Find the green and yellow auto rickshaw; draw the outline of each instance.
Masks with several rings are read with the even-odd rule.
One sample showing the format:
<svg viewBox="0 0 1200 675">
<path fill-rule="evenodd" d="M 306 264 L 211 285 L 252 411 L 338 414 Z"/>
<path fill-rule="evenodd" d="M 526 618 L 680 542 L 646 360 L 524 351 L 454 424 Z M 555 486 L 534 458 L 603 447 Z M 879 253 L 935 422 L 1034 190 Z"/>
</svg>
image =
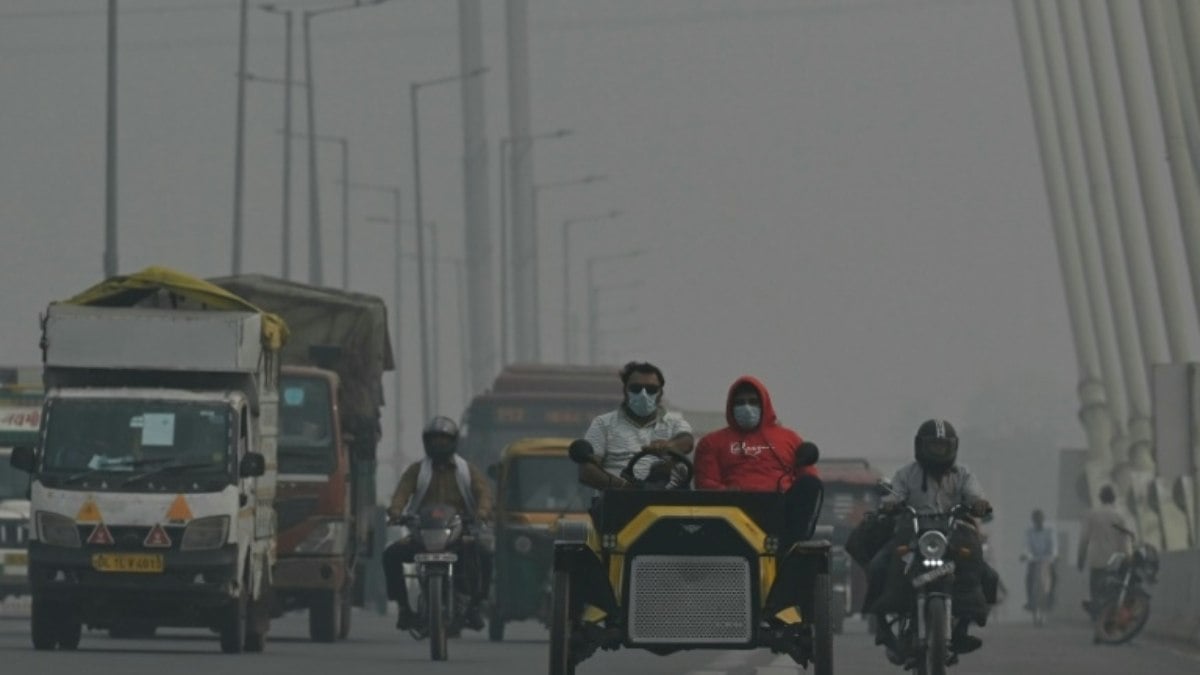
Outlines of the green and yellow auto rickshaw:
<svg viewBox="0 0 1200 675">
<path fill-rule="evenodd" d="M 571 438 L 528 438 L 516 441 L 506 447 L 499 462 L 488 470 L 497 483 L 493 593 L 489 614 L 489 638 L 494 641 L 502 641 L 506 622 L 536 618 L 548 626 L 554 541 L 560 521 L 586 521 L 593 491 L 577 483 L 578 469 L 567 454 Z"/>
</svg>

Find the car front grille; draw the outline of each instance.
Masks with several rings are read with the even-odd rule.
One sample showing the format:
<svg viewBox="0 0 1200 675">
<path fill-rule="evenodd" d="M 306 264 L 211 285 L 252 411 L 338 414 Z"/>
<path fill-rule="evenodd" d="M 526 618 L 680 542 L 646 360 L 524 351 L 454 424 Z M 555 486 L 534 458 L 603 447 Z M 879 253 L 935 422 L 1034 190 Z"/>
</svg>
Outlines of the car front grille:
<svg viewBox="0 0 1200 675">
<path fill-rule="evenodd" d="M 629 638 L 632 643 L 721 644 L 742 644 L 751 642 L 753 635 L 752 600 L 749 562 L 744 558 L 733 556 L 679 556 L 647 555 L 632 559 L 629 604 Z"/>
</svg>

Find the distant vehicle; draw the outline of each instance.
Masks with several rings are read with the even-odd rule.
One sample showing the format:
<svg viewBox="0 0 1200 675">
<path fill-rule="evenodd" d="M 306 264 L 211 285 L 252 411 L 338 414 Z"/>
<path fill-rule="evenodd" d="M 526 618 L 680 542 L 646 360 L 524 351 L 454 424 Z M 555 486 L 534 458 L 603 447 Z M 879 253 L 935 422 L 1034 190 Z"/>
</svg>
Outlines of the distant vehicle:
<svg viewBox="0 0 1200 675">
<path fill-rule="evenodd" d="M 875 508 L 877 502 L 876 485 L 882 475 L 865 459 L 823 457 L 817 465 L 824 485 L 824 502 L 818 524 L 829 530 L 833 546 L 831 567 L 833 607 L 832 619 L 835 632 L 842 633 L 845 616 L 856 614 L 866 591 L 866 576 L 861 567 L 853 564 L 845 549 L 848 535 L 861 521 L 865 513 Z"/>
<path fill-rule="evenodd" d="M 41 339 L 46 390 L 41 437 L 36 447 L 20 446 L 12 451 L 12 465 L 31 474 L 32 527 L 28 557 L 32 598 L 31 635 L 36 650 L 77 649 L 83 626 L 113 629 L 131 620 L 152 626 L 209 627 L 219 633 L 222 652 L 262 651 L 269 625 L 267 601 L 274 560 L 276 433 L 280 349 L 287 335 L 283 322 L 213 285 L 164 268 L 149 268 L 137 274 L 109 279 L 66 301 L 51 303 L 44 314 Z"/>
<path fill-rule="evenodd" d="M 274 574 L 274 615 L 295 609 L 308 611 L 310 639 L 321 643 L 349 637 L 353 605 L 365 605 L 365 583 L 369 573 L 379 573 L 380 565 L 370 548 L 374 538 L 376 451 L 380 436 L 380 410 L 383 405 L 382 374 L 394 369 L 385 302 L 376 296 L 302 284 L 261 275 L 243 275 L 211 279 L 213 283 L 286 320 L 290 337 L 283 349 L 280 394 L 279 483 L 275 506 L 279 516 L 277 562 Z"/>
<path fill-rule="evenodd" d="M 13 447 L 36 445 L 40 423 L 43 395 L 40 385 L 22 385 L 12 384 L 0 386 L 0 600 L 13 595 L 27 595 L 29 591 L 26 549 L 29 537 L 30 504 L 28 498 L 30 477 L 9 465 Z"/>
</svg>

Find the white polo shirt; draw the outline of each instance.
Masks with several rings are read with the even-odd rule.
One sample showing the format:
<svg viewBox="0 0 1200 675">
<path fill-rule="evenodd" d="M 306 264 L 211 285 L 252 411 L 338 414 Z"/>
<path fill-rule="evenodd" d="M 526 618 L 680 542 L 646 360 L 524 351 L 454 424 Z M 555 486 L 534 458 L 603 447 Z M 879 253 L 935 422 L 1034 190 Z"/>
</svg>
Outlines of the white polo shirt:
<svg viewBox="0 0 1200 675">
<path fill-rule="evenodd" d="M 622 406 L 616 410 L 597 416 L 590 425 L 584 437 L 593 447 L 601 462 L 601 466 L 612 475 L 619 475 L 632 457 L 641 451 L 643 447 L 656 440 L 669 440 L 682 433 L 692 434 L 692 428 L 680 413 L 667 411 L 660 407 L 653 421 L 642 426 L 630 419 Z M 635 476 L 643 478 L 651 465 L 658 460 L 654 457 L 645 457 L 635 468 Z"/>
</svg>

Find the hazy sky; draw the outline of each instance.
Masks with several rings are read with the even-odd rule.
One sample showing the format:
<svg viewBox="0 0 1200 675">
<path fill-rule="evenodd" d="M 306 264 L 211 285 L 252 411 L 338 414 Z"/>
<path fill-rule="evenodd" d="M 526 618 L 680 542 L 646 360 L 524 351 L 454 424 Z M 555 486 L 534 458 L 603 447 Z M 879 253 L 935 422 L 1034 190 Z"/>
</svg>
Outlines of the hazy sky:
<svg viewBox="0 0 1200 675">
<path fill-rule="evenodd" d="M 605 172 L 607 183 L 545 192 L 540 208 L 546 358 L 560 358 L 560 223 L 566 218 L 621 208 L 623 219 L 575 231 L 576 290 L 582 290 L 583 256 L 644 248 L 642 259 L 606 267 L 605 283 L 641 280 L 643 287 L 611 296 L 602 353 L 609 362 L 646 357 L 665 367 L 670 398 L 688 409 L 719 409 L 731 379 L 745 372 L 763 377 L 784 420 L 832 454 L 905 455 L 919 420 L 935 414 L 957 420 L 980 391 L 1024 387 L 1060 422 L 1060 444 L 1082 442 L 1074 420 L 1076 371 L 1010 3 L 997 0 L 604 0 L 530 1 L 533 129 L 572 128 L 575 136 L 536 145 L 537 183 Z M 5 241 L 0 272 L 0 363 L 36 363 L 39 309 L 100 279 L 104 210 L 104 13 L 93 0 L 6 0 L 0 7 L 0 210 Z M 120 270 L 164 263 L 204 277 L 229 272 L 237 18 L 235 0 L 123 0 L 120 33 Z M 411 186 L 407 84 L 458 70 L 455 2 L 394 0 L 381 6 L 315 20 L 318 132 L 349 136 L 353 180 Z M 252 83 L 248 88 L 246 249 L 249 271 L 279 274 L 281 87 Z M 422 92 L 427 218 L 440 224 L 444 255 L 462 255 L 461 138 L 457 85 Z M 391 230 L 366 218 L 391 213 L 386 196 L 355 192 L 352 205 L 353 287 L 391 297 Z M 507 133 L 502 2 L 485 0 L 489 147 Z M 327 282 L 340 280 L 338 157 L 334 146 L 322 145 L 321 176 Z M 262 76 L 282 75 L 283 18 L 252 12 L 249 67 Z M 456 415 L 463 406 L 455 357 L 453 276 L 447 268 L 440 291 L 446 308 L 442 407 Z M 303 144 L 295 145 L 295 232 L 306 228 Z M 418 373 L 411 329 L 403 335 L 407 373 Z M 298 236 L 293 259 L 301 271 L 307 244 Z M 414 376 L 403 395 L 409 406 L 420 400 Z M 405 418 L 413 441 L 420 421 L 415 411 Z"/>
</svg>

